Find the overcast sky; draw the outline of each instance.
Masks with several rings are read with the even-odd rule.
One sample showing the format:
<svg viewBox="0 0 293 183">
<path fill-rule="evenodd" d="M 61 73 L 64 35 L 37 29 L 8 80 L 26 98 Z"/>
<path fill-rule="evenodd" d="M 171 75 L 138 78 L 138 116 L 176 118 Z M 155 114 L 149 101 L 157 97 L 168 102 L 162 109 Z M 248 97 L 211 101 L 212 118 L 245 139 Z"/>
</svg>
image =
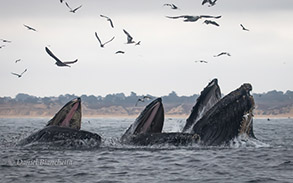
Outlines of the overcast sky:
<svg viewBox="0 0 293 183">
<path fill-rule="evenodd" d="M 216 6 L 210 7 L 201 5 L 202 0 L 67 0 L 68 4 L 73 8 L 83 5 L 75 14 L 70 12 L 66 6 L 58 0 L 0 0 L 1 7 L 0 16 L 0 39 L 12 40 L 11 44 L 0 42 L 0 46 L 6 45 L 0 49 L 0 81 L 1 85 L 0 96 L 14 96 L 19 93 L 25 93 L 37 96 L 58 96 L 62 94 L 89 95 L 103 95 L 124 92 L 127 96 L 132 91 L 140 95 L 147 94 L 162 96 L 174 91 L 179 95 L 191 95 L 200 93 L 210 80 L 218 78 L 222 92 L 226 94 L 247 82 L 252 84 L 254 93 L 260 93 L 272 90 L 284 91 L 293 90 L 292 80 L 293 76 L 293 0 L 218 0 Z M 193 22 L 183 22 L 183 19 L 170 19 L 165 16 L 204 15 L 223 16 L 219 19 L 214 19 L 220 26 L 209 25 L 203 24 L 203 19 Z M 45 51 L 46 45 L 58 57 L 63 61 L 79 59 L 70 68 L 56 66 L 54 61 Z M 135 41 L 142 41 L 139 46 L 125 44 L 127 39 L 122 29 L 126 30 L 131 34 Z M 95 36 L 96 31 L 103 43 L 115 36 L 114 40 L 101 49 Z M 174 10 L 162 4 L 173 3 L 178 6 L 181 10 Z M 101 18 L 100 14 L 108 16 L 113 20 L 114 28 L 111 28 L 109 22 L 105 18 Z M 25 69 L 29 70 L 20 79 L 10 72 L 21 73 Z M 232 56 L 213 57 L 222 52 L 229 52 Z M 37 32 L 27 30 L 23 24 L 33 27 Z M 243 31 L 239 24 L 243 25 L 251 31 Z M 119 50 L 123 50 L 126 54 L 114 54 Z M 205 60 L 209 63 L 196 63 L 197 60 Z M 18 64 L 14 61 L 18 59 L 22 59 Z"/>
</svg>

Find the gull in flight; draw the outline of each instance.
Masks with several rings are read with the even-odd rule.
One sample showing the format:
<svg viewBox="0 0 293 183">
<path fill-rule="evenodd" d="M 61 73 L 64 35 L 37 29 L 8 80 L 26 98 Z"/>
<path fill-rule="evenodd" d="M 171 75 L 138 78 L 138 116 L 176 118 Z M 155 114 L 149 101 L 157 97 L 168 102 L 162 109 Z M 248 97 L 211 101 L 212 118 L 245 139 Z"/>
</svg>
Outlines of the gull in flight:
<svg viewBox="0 0 293 183">
<path fill-rule="evenodd" d="M 26 69 L 20 74 L 14 73 L 12 72 L 11 74 L 18 76 L 18 78 L 22 77 L 22 75 L 28 70 Z"/>
<path fill-rule="evenodd" d="M 134 39 L 133 38 L 124 28 L 123 31 L 126 35 L 127 37 L 127 43 L 125 44 L 131 44 L 136 42 L 132 40 Z"/>
<path fill-rule="evenodd" d="M 5 47 L 5 45 L 1 45 L 0 48 L 0 49 L 4 47 Z"/>
<path fill-rule="evenodd" d="M 83 6 L 81 5 L 78 7 L 74 9 L 73 9 L 69 6 L 67 2 L 65 2 L 66 6 L 70 9 L 70 12 L 74 13 L 79 9 Z"/>
<path fill-rule="evenodd" d="M 29 26 L 24 24 L 25 27 L 29 30 L 31 30 L 37 32 L 37 30 Z"/>
<path fill-rule="evenodd" d="M 15 63 L 22 61 L 20 60 L 22 59 L 19 59 L 15 60 Z"/>
<path fill-rule="evenodd" d="M 125 52 L 120 50 L 118 51 L 116 51 L 115 54 L 125 54 Z"/>
<path fill-rule="evenodd" d="M 137 102 L 136 102 L 135 106 L 137 106 L 138 102 L 145 102 L 145 99 L 152 99 L 152 97 L 148 96 L 142 96 L 142 98 L 138 98 Z"/>
<path fill-rule="evenodd" d="M 220 26 L 219 25 L 217 22 L 209 20 L 206 20 L 202 23 L 208 24 L 206 25 L 211 24 L 216 26 Z"/>
<path fill-rule="evenodd" d="M 95 32 L 95 35 L 98 40 L 100 44 L 100 48 L 101 46 L 102 48 L 108 43 L 112 41 L 115 37 L 113 37 L 108 41 L 104 43 L 102 43 L 97 34 L 97 32 Z"/>
<path fill-rule="evenodd" d="M 11 41 L 4 39 L 0 39 L 2 42 L 7 43 L 11 43 Z"/>
<path fill-rule="evenodd" d="M 165 4 L 162 6 L 170 6 L 171 9 L 177 9 L 178 10 L 179 9 L 176 5 L 172 4 Z"/>
<path fill-rule="evenodd" d="M 112 21 L 109 17 L 102 15 L 99 16 L 102 17 L 108 19 L 106 20 L 110 22 L 110 25 L 113 29 L 114 27 L 114 26 Z"/>
<path fill-rule="evenodd" d="M 218 57 L 224 55 L 231 56 L 231 54 L 227 52 L 222 52 L 217 55 L 214 55 L 214 57 Z"/>
<path fill-rule="evenodd" d="M 165 16 L 168 18 L 175 19 L 181 18 L 185 19 L 182 21 L 187 22 L 195 22 L 200 19 L 203 18 L 213 18 L 217 19 L 222 17 L 221 16 L 217 16 L 203 15 L 196 16 L 186 15 L 180 15 L 182 16 L 177 16 L 173 17 L 169 16 Z"/>
<path fill-rule="evenodd" d="M 77 62 L 78 60 L 77 58 L 75 61 L 71 61 L 63 62 L 52 53 L 49 49 L 50 48 L 45 47 L 46 52 L 57 62 L 55 64 L 58 66 L 65 66 L 69 67 L 71 66 L 67 64 L 72 64 Z"/>
<path fill-rule="evenodd" d="M 240 25 L 242 28 L 242 30 L 247 31 L 249 31 L 249 29 L 245 28 L 241 23 Z"/>
<path fill-rule="evenodd" d="M 203 60 L 194 61 L 197 63 L 197 62 L 202 63 L 209 63 L 207 61 Z"/>
<path fill-rule="evenodd" d="M 207 4 L 205 3 L 209 3 L 209 7 L 214 6 L 217 0 L 211 1 L 213 0 L 203 0 L 202 5 Z"/>
</svg>

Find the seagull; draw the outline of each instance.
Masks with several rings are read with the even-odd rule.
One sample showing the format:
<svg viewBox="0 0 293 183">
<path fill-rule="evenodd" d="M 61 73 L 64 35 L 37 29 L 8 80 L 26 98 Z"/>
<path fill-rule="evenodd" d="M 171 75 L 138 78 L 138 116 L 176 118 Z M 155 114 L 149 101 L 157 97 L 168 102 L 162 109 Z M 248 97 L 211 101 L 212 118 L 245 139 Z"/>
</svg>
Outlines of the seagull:
<svg viewBox="0 0 293 183">
<path fill-rule="evenodd" d="M 116 51 L 115 54 L 125 54 L 125 52 L 120 50 L 118 51 Z"/>
<path fill-rule="evenodd" d="M 14 73 L 12 72 L 11 74 L 18 76 L 18 78 L 22 77 L 22 75 L 28 70 L 26 69 L 20 74 Z"/>
<path fill-rule="evenodd" d="M 20 60 L 22 59 L 19 59 L 15 60 L 15 63 L 22 61 Z"/>
<path fill-rule="evenodd" d="M 145 99 L 152 99 L 152 97 L 148 96 L 142 96 L 142 98 L 138 98 L 137 102 L 136 102 L 135 106 L 137 106 L 138 102 L 145 102 Z"/>
<path fill-rule="evenodd" d="M 77 62 L 78 60 L 77 58 L 75 61 L 63 62 L 58 58 L 46 47 L 45 48 L 46 52 L 55 60 L 56 60 L 56 63 L 54 63 L 58 66 L 65 66 L 69 67 L 71 66 L 67 64 L 72 64 Z"/>
<path fill-rule="evenodd" d="M 169 17 L 171 16 L 166 16 L 167 18 L 176 19 L 180 18 L 184 18 L 184 20 L 182 21 L 187 22 L 195 22 L 200 19 L 203 18 L 213 18 L 217 19 L 222 17 L 221 16 L 217 16 L 203 15 L 196 16 L 186 15 L 180 15 L 182 16 Z"/>
<path fill-rule="evenodd" d="M 242 28 L 242 30 L 247 31 L 249 31 L 249 29 L 246 29 L 241 23 L 240 25 Z"/>
<path fill-rule="evenodd" d="M 172 10 L 173 9 L 179 9 L 176 5 L 172 4 L 165 4 L 162 6 L 170 6 Z"/>
<path fill-rule="evenodd" d="M 107 19 L 107 21 L 109 21 L 112 28 L 114 28 L 114 26 L 112 20 L 108 17 L 103 15 L 99 15 L 102 17 Z"/>
<path fill-rule="evenodd" d="M 1 45 L 0 48 L 0 49 L 4 47 L 5 47 L 5 45 Z"/>
<path fill-rule="evenodd" d="M 29 30 L 31 30 L 37 32 L 37 30 L 29 26 L 24 24 L 25 27 Z"/>
<path fill-rule="evenodd" d="M 83 6 L 81 5 L 78 7 L 74 9 L 73 9 L 69 6 L 67 2 L 65 2 L 66 6 L 70 9 L 70 12 L 74 13 L 79 9 Z"/>
<path fill-rule="evenodd" d="M 217 55 L 214 55 L 214 57 L 218 57 L 224 55 L 231 56 L 231 54 L 227 52 L 222 52 Z"/>
<path fill-rule="evenodd" d="M 127 43 L 125 44 L 130 44 L 135 43 L 133 40 L 133 38 L 127 31 L 123 29 L 123 31 L 127 36 Z"/>
<path fill-rule="evenodd" d="M 95 32 L 95 35 L 98 40 L 100 44 L 100 48 L 101 46 L 102 48 L 108 43 L 112 41 L 115 37 L 112 38 L 108 41 L 104 43 L 102 43 L 97 34 L 97 32 Z"/>
<path fill-rule="evenodd" d="M 208 24 L 206 25 L 211 24 L 216 26 L 220 26 L 219 25 L 217 22 L 209 20 L 206 20 L 202 23 Z"/>
<path fill-rule="evenodd" d="M 207 61 L 203 60 L 194 61 L 197 63 L 197 62 L 204 63 L 209 63 Z"/>
<path fill-rule="evenodd" d="M 203 0 L 202 5 L 207 4 L 205 3 L 209 3 L 209 7 L 214 6 L 217 0 L 211 1 L 213 0 Z"/>
<path fill-rule="evenodd" d="M 11 41 L 4 39 L 0 39 L 2 42 L 7 43 L 11 43 Z"/>
</svg>

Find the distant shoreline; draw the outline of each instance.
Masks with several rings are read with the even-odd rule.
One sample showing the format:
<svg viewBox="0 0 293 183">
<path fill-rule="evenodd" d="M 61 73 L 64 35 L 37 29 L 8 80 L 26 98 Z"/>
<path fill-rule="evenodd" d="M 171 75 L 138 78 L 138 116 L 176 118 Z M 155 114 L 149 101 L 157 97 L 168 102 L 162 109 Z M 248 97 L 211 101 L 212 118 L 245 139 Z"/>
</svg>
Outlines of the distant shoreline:
<svg viewBox="0 0 293 183">
<path fill-rule="evenodd" d="M 86 118 L 132 118 L 134 119 L 138 117 L 138 115 L 84 115 L 81 117 Z M 289 114 L 271 115 L 255 115 L 254 118 L 257 119 L 280 119 L 293 118 L 293 116 L 290 112 Z M 51 118 L 54 116 L 44 115 L 0 115 L 0 118 Z M 176 118 L 187 119 L 188 117 L 188 115 L 167 115 L 166 114 L 165 119 L 172 118 Z"/>
</svg>

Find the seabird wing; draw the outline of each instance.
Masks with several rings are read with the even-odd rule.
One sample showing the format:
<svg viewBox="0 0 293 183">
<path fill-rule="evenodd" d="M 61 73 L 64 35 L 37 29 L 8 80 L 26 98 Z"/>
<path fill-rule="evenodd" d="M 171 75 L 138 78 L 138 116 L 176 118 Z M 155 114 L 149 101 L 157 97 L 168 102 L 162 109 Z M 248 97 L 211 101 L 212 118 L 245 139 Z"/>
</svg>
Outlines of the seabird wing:
<svg viewBox="0 0 293 183">
<path fill-rule="evenodd" d="M 80 6 L 76 8 L 73 10 L 72 11 L 74 12 L 81 8 L 82 6 L 81 4 Z"/>
<path fill-rule="evenodd" d="M 50 48 L 45 47 L 46 52 L 55 60 L 59 63 L 64 63 L 54 55 L 49 49 Z"/>
<path fill-rule="evenodd" d="M 22 76 L 16 73 L 11 72 L 11 74 L 15 75 L 19 77 L 20 77 Z"/>
<path fill-rule="evenodd" d="M 127 31 L 123 29 L 124 32 L 127 36 L 127 40 L 128 42 L 132 42 L 133 38 L 132 37 Z"/>
<path fill-rule="evenodd" d="M 26 68 L 20 75 L 22 76 L 27 70 Z"/>
<path fill-rule="evenodd" d="M 71 11 L 72 9 L 67 2 L 65 2 L 66 5 Z"/>
<path fill-rule="evenodd" d="M 99 42 L 102 48 L 103 46 L 103 44 L 102 44 L 100 39 L 99 38 L 97 34 L 97 32 L 95 32 L 95 35 Z"/>
<path fill-rule="evenodd" d="M 184 18 L 189 18 L 191 17 L 187 15 L 183 15 L 181 16 L 173 16 L 175 17 L 167 16 L 165 17 L 173 19 Z"/>
<path fill-rule="evenodd" d="M 113 37 L 108 41 L 104 43 L 104 45 L 114 40 L 115 36 Z"/>
<path fill-rule="evenodd" d="M 77 59 L 73 61 L 62 62 L 65 64 L 72 64 L 77 62 L 79 60 Z"/>
</svg>

